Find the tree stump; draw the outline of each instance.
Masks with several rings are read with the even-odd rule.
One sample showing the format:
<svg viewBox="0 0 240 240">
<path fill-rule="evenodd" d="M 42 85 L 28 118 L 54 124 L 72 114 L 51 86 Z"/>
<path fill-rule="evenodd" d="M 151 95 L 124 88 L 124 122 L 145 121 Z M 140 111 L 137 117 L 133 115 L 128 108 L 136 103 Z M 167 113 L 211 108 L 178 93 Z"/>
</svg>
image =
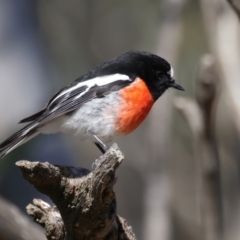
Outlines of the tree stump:
<svg viewBox="0 0 240 240">
<path fill-rule="evenodd" d="M 93 240 L 107 239 L 111 240 L 120 239 L 132 240 L 136 239 L 132 229 L 123 218 L 119 217 L 116 213 L 116 199 L 113 187 L 116 182 L 115 172 L 123 160 L 124 156 L 115 143 L 106 153 L 98 158 L 94 163 L 95 167 L 93 171 L 82 168 L 78 168 L 67 166 L 50 165 L 49 163 L 31 162 L 23 160 L 15 163 L 21 170 L 24 178 L 30 183 L 39 191 L 49 196 L 57 207 L 53 207 L 39 199 L 34 199 L 32 204 L 27 205 L 27 211 L 34 219 L 38 223 L 45 228 L 47 239 L 64 240 L 80 240 L 84 239 Z"/>
</svg>

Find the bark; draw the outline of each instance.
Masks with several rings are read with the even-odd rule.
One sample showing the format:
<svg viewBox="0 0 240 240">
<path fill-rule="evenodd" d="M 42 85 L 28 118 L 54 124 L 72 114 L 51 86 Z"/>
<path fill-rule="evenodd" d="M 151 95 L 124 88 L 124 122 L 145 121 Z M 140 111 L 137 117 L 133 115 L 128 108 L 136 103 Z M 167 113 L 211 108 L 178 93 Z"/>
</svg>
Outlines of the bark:
<svg viewBox="0 0 240 240">
<path fill-rule="evenodd" d="M 202 239 L 211 240 L 220 240 L 222 237 L 222 202 L 220 178 L 220 166 L 218 152 L 215 137 L 215 125 L 216 105 L 218 98 L 219 87 L 220 83 L 216 70 L 215 60 L 211 55 L 207 55 L 202 58 L 196 86 L 196 101 L 185 98 L 178 98 L 174 101 L 177 108 L 183 115 L 187 121 L 193 133 L 194 138 L 195 158 L 198 174 L 198 191 L 200 194 L 200 209 L 202 230 Z"/>
<path fill-rule="evenodd" d="M 27 211 L 34 219 L 38 223 L 45 228 L 47 238 L 59 240 L 102 239 L 136 239 L 131 228 L 124 219 L 116 215 L 116 199 L 113 191 L 113 187 L 116 182 L 115 171 L 124 159 L 123 155 L 115 143 L 106 153 L 95 161 L 95 167 L 93 171 L 82 168 L 77 168 L 65 166 L 52 165 L 48 163 L 21 161 L 17 162 L 17 166 L 21 169 L 24 178 L 30 183 L 39 191 L 49 196 L 57 207 L 52 207 L 43 201 L 36 199 L 27 206 Z"/>
</svg>

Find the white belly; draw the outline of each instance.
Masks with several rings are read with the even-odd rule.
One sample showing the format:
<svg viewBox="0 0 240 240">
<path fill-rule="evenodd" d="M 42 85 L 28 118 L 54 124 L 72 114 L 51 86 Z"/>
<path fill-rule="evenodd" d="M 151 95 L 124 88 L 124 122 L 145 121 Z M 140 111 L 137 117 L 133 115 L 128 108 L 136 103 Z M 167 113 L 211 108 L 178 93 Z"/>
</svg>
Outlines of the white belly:
<svg viewBox="0 0 240 240">
<path fill-rule="evenodd" d="M 70 133 L 75 135 L 90 136 L 89 131 L 93 132 L 103 140 L 107 141 L 111 141 L 116 136 L 120 135 L 115 129 L 115 124 L 117 116 L 117 109 L 119 108 L 118 93 L 114 92 L 102 98 L 94 99 L 86 103 L 82 106 L 74 113 L 70 115 L 65 115 L 57 118 L 48 123 L 40 129 L 41 133 L 54 133 L 59 132 Z"/>
</svg>

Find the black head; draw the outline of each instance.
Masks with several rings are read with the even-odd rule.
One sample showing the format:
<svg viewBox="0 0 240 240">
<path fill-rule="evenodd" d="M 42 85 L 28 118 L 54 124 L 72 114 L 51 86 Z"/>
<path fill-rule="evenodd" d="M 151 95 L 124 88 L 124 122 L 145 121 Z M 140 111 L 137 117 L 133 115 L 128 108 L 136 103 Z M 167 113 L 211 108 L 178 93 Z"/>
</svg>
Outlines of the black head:
<svg viewBox="0 0 240 240">
<path fill-rule="evenodd" d="M 111 65 L 111 71 L 119 72 L 124 74 L 128 74 L 131 78 L 139 77 L 145 81 L 155 100 L 156 100 L 169 88 L 174 88 L 180 90 L 185 90 L 178 84 L 177 84 L 173 78 L 174 71 L 170 64 L 164 59 L 156 55 L 147 52 L 139 51 L 130 51 L 116 58 L 107 63 Z M 117 62 L 119 64 L 113 64 Z M 115 68 L 112 67 L 115 66 Z"/>
<path fill-rule="evenodd" d="M 82 79 L 82 80 L 98 76 L 118 73 L 122 74 L 126 74 L 133 79 L 138 77 L 145 81 L 155 101 L 169 88 L 174 88 L 180 90 L 185 90 L 178 84 L 177 84 L 173 78 L 173 69 L 169 63 L 164 59 L 156 55 L 147 52 L 139 51 L 129 51 L 112 60 L 105 63 L 87 73 Z"/>
</svg>

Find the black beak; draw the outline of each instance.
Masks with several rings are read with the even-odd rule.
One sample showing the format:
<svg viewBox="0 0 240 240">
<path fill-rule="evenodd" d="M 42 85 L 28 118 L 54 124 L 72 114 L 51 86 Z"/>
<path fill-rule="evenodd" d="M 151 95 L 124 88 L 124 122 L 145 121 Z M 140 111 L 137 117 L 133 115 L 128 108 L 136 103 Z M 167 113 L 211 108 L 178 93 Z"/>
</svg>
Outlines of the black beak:
<svg viewBox="0 0 240 240">
<path fill-rule="evenodd" d="M 173 81 L 170 86 L 170 87 L 174 88 L 178 90 L 185 91 L 183 87 L 175 82 L 175 80 L 173 80 Z"/>
</svg>

